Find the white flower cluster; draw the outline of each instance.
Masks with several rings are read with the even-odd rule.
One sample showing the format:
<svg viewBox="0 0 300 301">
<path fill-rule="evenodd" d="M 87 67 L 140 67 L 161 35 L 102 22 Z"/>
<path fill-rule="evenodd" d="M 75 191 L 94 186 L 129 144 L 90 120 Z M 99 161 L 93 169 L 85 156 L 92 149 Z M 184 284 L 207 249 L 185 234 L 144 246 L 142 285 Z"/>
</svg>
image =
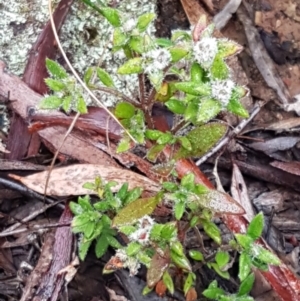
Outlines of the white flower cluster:
<svg viewBox="0 0 300 301">
<path fill-rule="evenodd" d="M 123 264 L 123 268 L 128 268 L 130 273 L 130 276 L 132 276 L 136 275 L 141 265 L 140 264 L 137 259 L 133 258 L 134 257 L 129 257 L 123 249 L 117 249 L 115 257 L 118 258 Z"/>
<path fill-rule="evenodd" d="M 218 51 L 218 48 L 217 39 L 213 37 L 204 37 L 199 41 L 195 43 L 193 47 L 195 60 L 205 69 L 209 69 L 211 66 L 216 55 Z"/>
<path fill-rule="evenodd" d="M 170 64 L 171 60 L 171 55 L 170 53 L 167 49 L 161 48 L 157 49 L 154 49 L 150 51 L 145 53 L 142 55 L 144 60 L 144 69 L 147 74 L 153 74 L 158 73 L 168 66 Z"/>
<path fill-rule="evenodd" d="M 127 20 L 123 23 L 122 27 L 123 29 L 123 30 L 125 33 L 130 32 L 137 26 L 137 20 L 135 18 L 131 18 Z"/>
<path fill-rule="evenodd" d="M 232 94 L 232 92 L 235 86 L 235 84 L 232 80 L 228 79 L 226 80 L 216 80 L 211 82 L 212 93 L 212 97 L 216 99 L 221 103 L 223 107 L 226 107 L 228 104 Z"/>
<path fill-rule="evenodd" d="M 131 241 L 135 241 L 145 246 L 149 244 L 149 241 L 150 233 L 154 224 L 154 221 L 150 216 L 146 215 L 145 216 L 138 220 L 137 224 L 138 228 L 138 230 L 133 233 L 129 236 L 129 238 Z"/>
</svg>

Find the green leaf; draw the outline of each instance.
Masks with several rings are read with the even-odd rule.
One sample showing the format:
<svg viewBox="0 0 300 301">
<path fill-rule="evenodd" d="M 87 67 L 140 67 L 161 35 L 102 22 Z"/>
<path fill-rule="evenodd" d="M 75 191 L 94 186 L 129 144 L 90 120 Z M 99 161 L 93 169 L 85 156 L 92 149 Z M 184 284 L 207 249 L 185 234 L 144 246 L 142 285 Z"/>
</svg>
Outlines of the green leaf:
<svg viewBox="0 0 300 301">
<path fill-rule="evenodd" d="M 93 67 L 89 67 L 89 69 L 88 67 L 84 74 L 84 77 L 83 78 L 86 85 L 89 86 L 92 76 L 94 72 L 94 68 Z"/>
<path fill-rule="evenodd" d="M 42 99 L 42 100 L 39 105 L 39 108 L 42 109 L 59 109 L 62 103 L 62 98 L 60 98 L 54 95 L 50 95 Z"/>
<path fill-rule="evenodd" d="M 175 46 L 169 49 L 171 55 L 172 61 L 173 63 L 177 62 L 183 58 L 188 55 L 189 51 L 188 49 L 179 46 Z"/>
<path fill-rule="evenodd" d="M 203 226 L 203 228 L 206 234 L 211 238 L 218 244 L 220 245 L 222 241 L 221 236 L 220 230 L 219 229 L 214 223 L 209 221 L 203 220 L 202 224 Z"/>
<path fill-rule="evenodd" d="M 192 151 L 188 151 L 188 150 L 182 147 L 179 150 L 175 155 L 175 159 L 184 158 L 196 157 L 200 157 L 210 150 L 219 140 L 223 137 L 227 130 L 227 126 L 223 124 L 219 123 L 210 123 L 205 125 L 199 126 L 189 132 L 186 136 L 190 142 L 192 146 Z"/>
<path fill-rule="evenodd" d="M 178 184 L 171 182 L 164 182 L 162 185 L 164 189 L 166 189 L 168 191 L 173 192 L 177 190 L 178 188 Z"/>
<path fill-rule="evenodd" d="M 197 122 L 200 123 L 206 123 L 216 116 L 216 115 L 220 113 L 222 109 L 222 107 L 221 103 L 213 99 L 208 98 L 208 99 L 203 100 L 200 105 L 197 114 Z"/>
<path fill-rule="evenodd" d="M 264 216 L 262 212 L 261 212 L 255 216 L 250 223 L 247 230 L 247 234 L 254 240 L 256 240 L 261 237 L 264 226 Z"/>
<path fill-rule="evenodd" d="M 237 295 L 240 296 L 248 295 L 252 289 L 255 279 L 254 273 L 251 273 L 244 279 L 240 285 L 239 290 Z"/>
<path fill-rule="evenodd" d="M 114 87 L 114 83 L 110 75 L 103 69 L 99 67 L 97 67 L 96 72 L 97 70 L 97 75 L 99 79 L 105 86 L 110 87 Z"/>
<path fill-rule="evenodd" d="M 184 288 L 183 286 L 184 294 L 185 295 L 186 295 L 190 288 L 193 286 L 194 282 L 194 278 L 192 273 L 189 273 L 184 283 Z"/>
<path fill-rule="evenodd" d="M 165 145 L 157 145 L 159 144 L 152 146 L 148 151 L 146 156 L 148 160 L 152 162 L 156 162 L 157 159 L 159 155 L 162 151 L 164 149 Z"/>
<path fill-rule="evenodd" d="M 45 81 L 46 84 L 49 88 L 50 89 L 56 92 L 62 91 L 66 87 L 64 83 L 60 80 L 58 80 L 51 78 L 46 78 Z"/>
<path fill-rule="evenodd" d="M 145 215 L 149 215 L 153 212 L 156 207 L 156 206 L 161 200 L 162 195 L 158 193 L 155 197 L 145 198 L 139 199 L 128 204 L 125 208 L 121 209 L 113 220 L 113 227 L 117 227 L 132 223 Z"/>
<path fill-rule="evenodd" d="M 69 112 L 71 109 L 72 98 L 74 97 L 71 96 L 67 96 L 63 98 L 62 101 L 62 107 L 65 112 Z"/>
<path fill-rule="evenodd" d="M 115 108 L 115 116 L 120 119 L 129 119 L 133 117 L 135 113 L 135 107 L 131 104 L 127 102 L 118 102 Z"/>
<path fill-rule="evenodd" d="M 164 283 L 166 286 L 168 290 L 171 294 L 174 294 L 174 284 L 172 279 L 169 273 L 167 272 L 169 271 L 165 271 L 162 278 Z"/>
<path fill-rule="evenodd" d="M 276 265 L 280 265 L 281 261 L 280 260 L 276 255 L 271 252 L 267 250 L 261 246 L 254 244 L 253 243 L 251 251 L 252 255 L 256 257 L 256 259 L 257 259 L 264 263 L 269 264 Z"/>
<path fill-rule="evenodd" d="M 177 140 L 182 146 L 185 149 L 189 151 L 192 151 L 192 146 L 190 142 L 187 137 L 183 136 L 182 137 L 178 137 Z"/>
<path fill-rule="evenodd" d="M 181 30 L 175 30 L 177 31 L 173 31 L 172 34 L 171 41 L 175 41 L 179 39 L 182 39 L 187 41 L 191 41 L 191 36 L 187 31 Z"/>
<path fill-rule="evenodd" d="M 178 202 L 177 201 L 174 207 L 174 213 L 176 220 L 180 220 L 182 217 L 184 213 L 185 209 L 185 202 L 181 201 Z"/>
<path fill-rule="evenodd" d="M 200 222 L 200 218 L 197 216 L 193 216 L 191 220 L 190 221 L 190 226 L 191 228 L 197 226 Z"/>
<path fill-rule="evenodd" d="M 193 123 L 194 124 L 198 123 L 197 122 L 197 113 L 199 109 L 200 105 L 200 100 L 198 99 L 192 99 L 188 104 L 184 113 L 184 118 L 185 120 Z"/>
<path fill-rule="evenodd" d="M 143 297 L 144 296 L 150 293 L 153 289 L 154 288 L 150 288 L 147 286 L 145 286 L 142 292 Z"/>
<path fill-rule="evenodd" d="M 119 249 L 123 247 L 122 246 L 119 242 L 115 237 L 111 235 L 107 235 L 106 238 L 107 241 L 109 245 L 110 246 L 115 249 Z"/>
<path fill-rule="evenodd" d="M 184 249 L 181 243 L 177 240 L 177 241 L 172 242 L 170 246 L 171 251 L 176 253 L 176 254 L 180 256 L 184 256 Z"/>
<path fill-rule="evenodd" d="M 126 43 L 127 37 L 120 28 L 116 28 L 113 33 L 113 43 L 114 47 L 122 46 Z"/>
<path fill-rule="evenodd" d="M 180 256 L 176 253 L 172 251 L 171 250 L 170 254 L 172 261 L 176 266 L 188 272 L 191 272 L 192 270 L 189 260 L 187 259 L 185 255 Z"/>
<path fill-rule="evenodd" d="M 181 186 L 182 186 L 187 189 L 190 190 L 192 190 L 194 188 L 195 184 L 195 175 L 191 172 L 190 172 L 186 174 L 182 177 L 181 182 Z"/>
<path fill-rule="evenodd" d="M 86 240 L 88 241 L 84 241 L 80 243 L 79 244 L 79 257 L 83 262 L 91 245 L 92 241 L 93 240 Z"/>
<path fill-rule="evenodd" d="M 245 250 L 249 250 L 251 247 L 253 243 L 253 239 L 249 236 L 244 234 L 240 234 L 238 233 L 234 235 L 236 236 L 235 237 L 239 245 L 243 247 Z"/>
<path fill-rule="evenodd" d="M 84 211 L 84 209 L 78 204 L 72 201 L 69 203 L 69 207 L 71 211 L 74 215 L 79 215 L 83 213 Z"/>
<path fill-rule="evenodd" d="M 151 140 L 156 140 L 164 133 L 162 132 L 157 130 L 153 130 L 147 129 L 145 132 L 145 137 Z"/>
<path fill-rule="evenodd" d="M 46 58 L 46 67 L 49 74 L 55 78 L 60 79 L 64 79 L 68 77 L 68 75 L 64 68 L 61 66 L 56 62 L 50 59 Z"/>
<path fill-rule="evenodd" d="M 240 101 L 236 99 L 236 98 L 232 96 L 226 108 L 229 112 L 231 112 L 236 115 L 240 116 L 244 118 L 248 118 L 249 117 L 249 113 L 248 112 L 243 106 L 240 102 Z"/>
<path fill-rule="evenodd" d="M 134 226 L 128 225 L 124 226 L 122 226 L 118 228 L 118 230 L 128 236 L 133 233 L 137 230 Z"/>
<path fill-rule="evenodd" d="M 97 240 L 95 248 L 95 253 L 97 258 L 98 258 L 102 257 L 105 253 L 109 246 L 109 244 L 105 235 L 101 235 Z"/>
<path fill-rule="evenodd" d="M 194 82 L 198 83 L 203 81 L 204 76 L 205 72 L 203 68 L 198 63 L 194 62 L 191 67 L 191 81 Z"/>
<path fill-rule="evenodd" d="M 177 231 L 176 222 L 170 222 L 163 225 L 163 226 L 160 233 L 161 238 L 167 241 L 169 241 L 174 238 L 177 234 Z"/>
<path fill-rule="evenodd" d="M 123 203 L 124 203 L 124 205 L 128 204 L 138 199 L 141 195 L 143 191 L 143 189 L 139 187 L 136 187 L 127 193 L 129 194 L 126 197 L 126 198 Z"/>
<path fill-rule="evenodd" d="M 222 57 L 217 54 L 214 60 L 210 69 L 211 74 L 214 79 L 224 80 L 228 78 L 229 76 L 229 69 Z"/>
<path fill-rule="evenodd" d="M 156 37 L 155 42 L 158 46 L 165 47 L 170 47 L 174 45 L 172 41 L 170 39 L 164 38 L 157 38 Z"/>
<path fill-rule="evenodd" d="M 236 301 L 255 301 L 255 299 L 253 297 L 249 296 L 238 296 L 240 297 L 236 297 L 235 300 Z M 232 299 L 228 300 L 231 301 L 231 300 Z M 220 301 L 222 301 L 221 299 Z"/>
<path fill-rule="evenodd" d="M 203 255 L 200 251 L 194 250 L 189 250 L 189 256 L 194 260 L 198 261 L 202 261 L 204 260 L 204 256 Z"/>
<path fill-rule="evenodd" d="M 125 152 L 129 150 L 131 146 L 130 143 L 130 139 L 126 136 L 127 137 L 123 137 L 120 141 L 117 147 L 117 148 L 116 152 L 119 153 Z"/>
<path fill-rule="evenodd" d="M 147 284 L 149 288 L 153 288 L 162 277 L 164 273 L 167 269 L 169 267 L 170 259 L 168 254 L 166 253 L 161 255 L 160 253 L 156 252 L 152 258 L 150 265 L 147 271 Z"/>
<path fill-rule="evenodd" d="M 116 195 L 116 197 L 120 198 L 122 201 L 125 200 L 126 197 L 129 192 L 128 191 L 128 187 L 129 187 L 128 183 L 124 183 L 119 190 Z"/>
<path fill-rule="evenodd" d="M 79 96 L 77 101 L 76 108 L 79 113 L 84 114 L 88 113 L 87 107 L 83 97 L 81 96 Z"/>
<path fill-rule="evenodd" d="M 140 243 L 133 241 L 134 242 L 130 242 L 127 246 L 126 250 L 126 254 L 129 256 L 134 256 L 141 250 L 142 246 Z"/>
<path fill-rule="evenodd" d="M 147 36 L 131 36 L 128 44 L 131 49 L 136 52 L 141 54 L 146 51 L 149 47 L 149 45 L 150 41 L 148 40 Z"/>
<path fill-rule="evenodd" d="M 121 26 L 121 22 L 120 13 L 119 11 L 113 8 L 109 7 L 102 7 L 98 9 L 100 9 L 100 13 L 106 18 L 111 25 L 115 27 L 119 27 Z"/>
<path fill-rule="evenodd" d="M 72 232 L 75 233 L 79 233 L 83 232 L 86 226 L 90 221 L 89 215 L 83 213 L 83 214 L 75 216 L 72 221 Z"/>
<path fill-rule="evenodd" d="M 218 39 L 218 55 L 223 58 L 229 57 L 230 56 L 235 55 L 239 53 L 243 50 L 243 47 L 237 43 L 233 41 L 226 39 Z"/>
<path fill-rule="evenodd" d="M 156 14 L 152 13 L 146 13 L 142 15 L 138 18 L 137 25 L 137 27 L 140 32 L 142 32 L 146 31 L 147 28 L 153 19 L 154 20 L 156 18 Z"/>
<path fill-rule="evenodd" d="M 165 104 L 168 109 L 172 112 L 176 114 L 181 114 L 181 115 L 185 113 L 186 108 L 186 104 L 183 103 L 183 101 L 173 98 L 170 98 Z"/>
<path fill-rule="evenodd" d="M 230 259 L 229 253 L 224 251 L 218 251 L 215 257 L 215 260 L 221 270 L 227 265 Z"/>
<path fill-rule="evenodd" d="M 87 223 L 84 229 L 83 233 L 85 237 L 89 239 L 90 238 L 91 238 L 94 232 L 95 227 L 95 223 L 92 221 L 88 223 Z"/>
<path fill-rule="evenodd" d="M 164 145 L 171 142 L 173 139 L 173 135 L 169 132 L 165 132 L 167 133 L 162 133 L 158 139 L 156 141 L 158 144 L 163 145 Z"/>
<path fill-rule="evenodd" d="M 78 204 L 82 207 L 84 211 L 92 210 L 93 212 L 93 207 L 90 202 L 90 197 L 87 195 L 83 197 L 78 197 Z"/>
<path fill-rule="evenodd" d="M 225 293 L 222 289 L 217 287 L 217 281 L 215 280 L 209 285 L 208 289 L 205 290 L 201 293 L 207 298 L 217 300 L 219 296 L 225 295 Z"/>
<path fill-rule="evenodd" d="M 211 93 L 211 88 L 208 84 L 191 82 L 180 82 L 174 84 L 175 88 L 188 94 L 194 95 L 197 96 L 209 96 Z"/>
<path fill-rule="evenodd" d="M 240 281 L 244 281 L 251 271 L 252 261 L 251 263 L 251 258 L 248 254 L 249 253 L 245 252 L 246 251 L 242 252 L 239 258 L 239 272 L 238 276 L 240 280 Z"/>
<path fill-rule="evenodd" d="M 217 263 L 210 263 L 209 266 L 210 266 L 214 269 L 216 273 L 225 279 L 230 279 L 230 275 L 228 271 L 222 271 L 218 265 Z"/>
<path fill-rule="evenodd" d="M 140 73 L 143 71 L 142 64 L 142 59 L 141 57 L 138 57 L 130 59 L 126 62 L 120 67 L 119 68 L 117 72 L 122 75 L 129 74 Z"/>
</svg>

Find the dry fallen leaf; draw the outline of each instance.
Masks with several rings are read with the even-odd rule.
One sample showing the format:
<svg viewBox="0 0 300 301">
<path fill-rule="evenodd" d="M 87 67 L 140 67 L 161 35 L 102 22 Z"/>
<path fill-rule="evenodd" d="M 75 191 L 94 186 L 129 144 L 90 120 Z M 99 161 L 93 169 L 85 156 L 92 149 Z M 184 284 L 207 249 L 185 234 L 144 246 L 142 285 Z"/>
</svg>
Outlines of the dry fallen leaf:
<svg viewBox="0 0 300 301">
<path fill-rule="evenodd" d="M 233 166 L 232 178 L 231 187 L 231 194 L 234 199 L 240 203 L 243 208 L 244 208 L 246 213 L 244 216 L 249 222 L 252 220 L 255 215 L 255 212 L 251 202 L 249 198 L 247 187 L 241 172 L 238 166 L 234 163 Z"/>
<path fill-rule="evenodd" d="M 269 164 L 277 168 L 285 171 L 291 174 L 298 175 L 299 177 L 300 173 L 300 162 L 297 161 L 287 162 L 274 161 Z"/>
<path fill-rule="evenodd" d="M 93 194 L 97 194 L 93 191 L 83 188 L 83 185 L 88 182 L 93 182 L 98 175 L 105 183 L 111 181 L 116 181 L 118 184 L 112 188 L 112 191 L 117 191 L 124 183 L 128 182 L 130 190 L 136 187 L 142 187 L 144 190 L 156 192 L 160 190 L 160 185 L 157 183 L 145 177 L 128 170 L 111 166 L 112 167 L 101 166 L 103 165 L 81 164 L 78 164 L 69 166 L 53 169 L 49 181 L 46 195 L 61 196 Z M 10 174 L 10 177 L 20 181 L 29 188 L 41 194 L 44 194 L 46 179 L 49 171 L 44 171 L 42 172 L 23 177 L 16 175 Z"/>
</svg>

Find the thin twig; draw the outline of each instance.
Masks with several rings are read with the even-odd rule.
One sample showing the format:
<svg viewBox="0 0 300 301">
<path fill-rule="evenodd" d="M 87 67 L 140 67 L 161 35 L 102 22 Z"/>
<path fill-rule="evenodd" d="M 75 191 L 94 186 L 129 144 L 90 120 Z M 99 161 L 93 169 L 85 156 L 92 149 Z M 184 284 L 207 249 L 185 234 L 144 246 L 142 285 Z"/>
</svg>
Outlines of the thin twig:
<svg viewBox="0 0 300 301">
<path fill-rule="evenodd" d="M 27 222 L 33 219 L 37 216 L 43 213 L 50 208 L 56 205 L 62 201 L 57 201 L 59 202 L 54 202 L 51 204 L 45 206 L 38 210 L 37 210 L 20 221 L 23 223 L 16 223 L 10 227 L 1 232 L 0 233 L 0 237 L 4 237 L 9 235 L 11 235 L 7 233 L 9 233 L 17 228 L 22 225 L 22 224 Z"/>
<path fill-rule="evenodd" d="M 17 191 L 23 195 L 27 196 L 31 198 L 34 198 L 40 201 L 45 202 L 49 204 L 53 204 L 55 201 L 52 199 L 47 197 L 45 198 L 41 195 L 21 184 L 8 179 L 2 178 L 0 176 L 0 184 L 1 184 L 10 189 Z M 58 206 L 63 209 L 65 207 L 61 204 L 58 205 Z"/>
<path fill-rule="evenodd" d="M 73 130 L 76 123 L 76 122 L 80 116 L 80 114 L 81 113 L 77 112 L 68 129 L 64 136 L 62 141 L 60 145 L 56 151 L 54 156 L 51 162 L 51 163 L 48 174 L 47 175 L 44 192 L 44 196 L 46 196 L 46 194 L 50 177 L 52 171 L 56 160 L 67 138 L 71 132 Z"/>
<path fill-rule="evenodd" d="M 123 100 L 128 102 L 131 103 L 136 106 L 140 106 L 140 104 L 138 102 L 122 93 L 119 91 L 115 89 L 106 87 L 98 86 L 97 86 L 96 90 L 98 90 L 108 94 L 114 95 L 114 96 L 122 98 Z M 112 115 L 111 113 L 110 115 Z"/>
<path fill-rule="evenodd" d="M 242 121 L 240 123 L 230 134 L 225 137 L 213 148 L 206 154 L 197 161 L 196 164 L 198 166 L 205 162 L 205 161 L 213 155 L 229 142 L 232 138 L 240 133 L 258 113 L 262 107 L 267 103 L 265 101 L 264 103 L 260 105 L 260 104 L 255 105 L 255 106 L 249 118 Z"/>
<path fill-rule="evenodd" d="M 44 225 L 34 225 L 31 227 L 26 228 L 22 228 L 15 230 L 13 230 L 6 232 L 6 230 L 0 233 L 0 237 L 5 237 L 22 233 L 29 231 L 33 232 L 37 232 L 37 231 L 46 229 L 62 227 L 69 226 L 71 225 L 71 222 L 68 222 L 64 223 L 55 223 Z M 9 230 L 8 228 L 7 230 Z"/>
</svg>

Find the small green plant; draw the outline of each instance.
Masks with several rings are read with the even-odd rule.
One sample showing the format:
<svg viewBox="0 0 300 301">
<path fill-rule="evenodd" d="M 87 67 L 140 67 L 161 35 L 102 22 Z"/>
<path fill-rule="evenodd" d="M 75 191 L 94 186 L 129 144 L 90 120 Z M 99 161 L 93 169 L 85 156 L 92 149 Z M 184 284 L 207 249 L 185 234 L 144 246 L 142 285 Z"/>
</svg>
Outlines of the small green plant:
<svg viewBox="0 0 300 301">
<path fill-rule="evenodd" d="M 108 273 L 120 268 L 128 268 L 131 275 L 135 275 L 142 263 L 147 267 L 147 285 L 144 290 L 145 294 L 160 285 L 159 291 L 164 293 L 163 288 L 173 294 L 175 280 L 180 282 L 187 298 L 195 297 L 196 274 L 192 271 L 192 261 L 201 261 L 223 278 L 228 279 L 232 260 L 232 252 L 239 253 L 239 272 L 240 286 L 237 293 L 230 295 L 218 287 L 217 281 L 213 281 L 203 293 L 205 297 L 219 301 L 232 300 L 242 301 L 253 300 L 249 295 L 255 277 L 251 271 L 252 266 L 267 270 L 268 264 L 279 264 L 278 258 L 255 241 L 261 237 L 264 222 L 262 214 L 258 214 L 250 224 L 246 234 L 236 234 L 235 239 L 227 246 L 223 246 L 220 230 L 213 221 L 214 214 L 244 214 L 244 209 L 227 194 L 196 184 L 194 174 L 186 174 L 179 183 L 174 179 L 176 175 L 172 170 L 178 159 L 202 156 L 226 133 L 227 128 L 223 123 L 211 121 L 222 111 L 230 112 L 241 117 L 248 117 L 248 113 L 239 101 L 247 94 L 247 89 L 235 83 L 231 77 L 231 71 L 225 59 L 242 51 L 241 46 L 227 39 L 218 39 L 213 36 L 214 25 L 208 25 L 205 17 L 202 16 L 192 32 L 178 30 L 173 32 L 171 39 L 158 39 L 150 34 L 149 27 L 155 18 L 155 14 L 147 13 L 135 18 L 124 15 L 116 9 L 105 5 L 97 4 L 89 0 L 82 1 L 96 11 L 113 26 L 114 30 L 111 42 L 112 53 L 120 53 L 124 61 L 117 71 L 118 76 L 130 76 L 135 78 L 138 85 L 132 88 L 133 93 L 129 96 L 118 90 L 111 75 L 100 67 L 89 67 L 83 76 L 85 84 L 91 89 L 116 96 L 116 105 L 112 110 L 115 116 L 137 142 L 144 145 L 146 141 L 151 141 L 152 146 L 147 150 L 147 159 L 155 163 L 166 146 L 172 146 L 172 156 L 164 163 L 170 170 L 171 180 L 162 183 L 162 190 L 154 196 L 142 197 L 142 190 L 137 188 L 130 191 L 125 183 L 118 192 L 113 193 L 111 189 L 115 183 L 103 183 L 99 177 L 92 183 L 87 183 L 84 187 L 97 192 L 98 200 L 94 202 L 87 196 L 79 198 L 77 203 L 71 202 L 70 207 L 75 216 L 72 223 L 73 233 L 80 233 L 79 254 L 83 261 L 94 240 L 96 256 L 101 257 L 110 246 L 117 251 L 106 265 L 104 271 Z M 47 59 L 46 63 L 50 76 L 46 81 L 53 94 L 44 98 L 40 105 L 41 109 L 62 109 L 67 112 L 71 110 L 86 114 L 89 98 L 66 71 L 53 61 Z M 214 258 L 206 258 L 199 250 L 185 250 L 184 237 L 187 232 L 198 225 L 202 226 L 206 234 L 218 245 Z M 155 128 L 152 118 L 152 109 L 156 102 L 167 107 L 180 120 L 168 132 L 162 132 Z M 166 223 L 158 223 L 151 215 L 159 203 L 166 203 L 173 208 L 174 218 Z M 117 148 L 118 153 L 126 151 L 134 144 L 125 133 Z M 128 242 L 122 245 L 117 238 L 118 233 Z M 145 84 L 146 79 L 152 86 Z"/>
<path fill-rule="evenodd" d="M 93 241 L 96 241 L 95 250 L 96 255 L 99 259 L 104 254 L 109 246 L 120 249 L 121 245 L 115 237 L 117 233 L 111 226 L 112 222 L 110 215 L 116 213 L 120 208 L 139 198 L 142 190 L 138 188 L 128 191 L 128 185 L 124 184 L 116 194 L 111 193 L 111 188 L 117 183 L 111 182 L 104 185 L 100 178 L 96 178 L 94 183 L 86 183 L 84 187 L 97 192 L 98 196 L 101 201 L 91 204 L 90 196 L 79 197 L 77 203 L 73 202 L 70 202 L 70 209 L 75 216 L 72 222 L 72 228 L 74 233 L 80 233 L 81 235 L 79 245 L 79 257 L 83 260 L 86 256 L 87 252 Z"/>
</svg>

